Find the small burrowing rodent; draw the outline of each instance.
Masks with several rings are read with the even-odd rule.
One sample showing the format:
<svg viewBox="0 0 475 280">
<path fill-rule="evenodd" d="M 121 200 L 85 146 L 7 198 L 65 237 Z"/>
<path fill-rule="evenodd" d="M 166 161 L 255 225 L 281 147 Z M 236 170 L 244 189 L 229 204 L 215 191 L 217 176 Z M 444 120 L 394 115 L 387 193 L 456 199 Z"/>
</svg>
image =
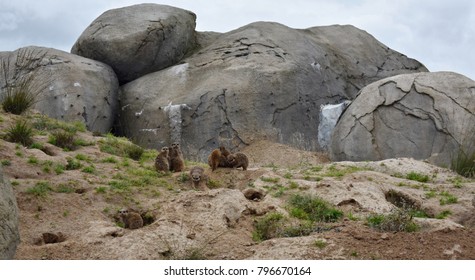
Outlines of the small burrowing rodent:
<svg viewBox="0 0 475 280">
<path fill-rule="evenodd" d="M 238 153 L 228 155 L 227 159 L 229 164 L 230 164 L 230 167 L 235 168 L 243 167 L 241 168 L 246 171 L 249 164 L 248 157 L 243 153 L 238 152 Z"/>
<path fill-rule="evenodd" d="M 194 166 L 190 171 L 190 176 L 192 184 L 192 187 L 196 189 L 205 190 L 207 189 L 206 184 L 207 177 L 204 173 L 204 169 L 203 168 L 198 166 Z"/>
<path fill-rule="evenodd" d="M 140 214 L 129 210 L 130 209 L 122 209 L 120 210 L 119 211 L 119 216 L 121 221 L 124 225 L 124 228 L 135 229 L 137 229 L 143 227 L 143 220 Z"/>
<path fill-rule="evenodd" d="M 170 168 L 169 165 L 169 151 L 168 147 L 163 147 L 160 152 L 157 156 L 155 160 L 155 164 L 154 165 L 156 170 L 160 172 L 168 172 Z"/>
</svg>

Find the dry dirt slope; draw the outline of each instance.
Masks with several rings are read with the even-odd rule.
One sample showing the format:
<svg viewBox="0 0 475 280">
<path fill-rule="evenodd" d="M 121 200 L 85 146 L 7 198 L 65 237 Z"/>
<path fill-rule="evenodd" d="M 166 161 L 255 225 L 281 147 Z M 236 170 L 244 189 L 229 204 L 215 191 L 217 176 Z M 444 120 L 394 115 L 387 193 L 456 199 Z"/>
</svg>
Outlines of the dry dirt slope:
<svg viewBox="0 0 475 280">
<path fill-rule="evenodd" d="M 330 163 L 321 155 L 297 150 L 278 144 L 259 142 L 243 150 L 251 159 L 251 167 L 248 171 L 220 169 L 213 173 L 205 169 L 210 178 L 208 191 L 194 191 L 185 172 L 159 176 L 153 169 L 153 160 L 157 151 L 146 151 L 140 160 L 136 161 L 124 155 L 122 148 L 128 145 L 124 139 L 94 136 L 82 130 L 79 125 L 59 123 L 36 114 L 21 117 L 0 113 L 0 127 L 2 136 L 15 121 L 26 118 L 35 129 L 33 149 L 0 139 L 0 160 L 14 187 L 20 211 L 20 232 L 22 240 L 16 255 L 16 259 L 187 259 L 191 258 L 214 259 L 475 259 L 474 209 L 472 202 L 475 191 L 475 182 L 458 176 L 448 170 L 410 159 L 391 159 L 379 162 L 352 162 Z M 308 236 L 274 238 L 260 242 L 254 241 L 255 223 L 269 213 L 277 212 L 289 217 L 288 200 L 294 193 L 316 195 L 326 200 L 345 213 L 345 217 L 336 222 L 315 225 Z M 445 219 L 415 218 L 420 228 L 418 232 L 381 232 L 366 226 L 366 217 L 372 213 L 388 213 L 400 206 L 402 201 L 416 207 L 428 216 Z M 117 209 L 130 206 L 148 217 L 150 224 L 137 230 L 123 229 L 116 224 Z M 66 151 L 48 143 L 52 131 L 75 131 L 78 146 L 73 151 Z M 40 244 L 37 239 L 45 232 L 60 233 L 66 238 L 62 243 Z M 260 200 L 247 200 L 242 191 L 249 188 L 263 191 L 266 195 Z M 406 179 L 407 174 L 412 172 L 429 176 L 427 183 Z M 207 166 L 201 163 L 187 162 L 187 169 L 196 164 Z"/>
</svg>

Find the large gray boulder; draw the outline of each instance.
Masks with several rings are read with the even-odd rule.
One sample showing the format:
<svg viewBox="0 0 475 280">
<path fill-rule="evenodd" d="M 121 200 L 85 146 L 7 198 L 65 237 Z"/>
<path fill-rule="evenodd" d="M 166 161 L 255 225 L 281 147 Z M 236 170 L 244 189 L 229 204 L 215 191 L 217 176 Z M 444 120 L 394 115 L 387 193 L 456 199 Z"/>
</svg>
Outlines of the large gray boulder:
<svg viewBox="0 0 475 280">
<path fill-rule="evenodd" d="M 4 177 L 2 168 L 0 164 L 0 260 L 13 259 L 17 246 L 20 242 L 20 238 L 18 226 L 18 217 L 19 213 L 15 196 L 12 187 L 7 178 Z"/>
<path fill-rule="evenodd" d="M 30 83 L 33 85 L 33 93 L 36 97 L 37 101 L 34 108 L 50 117 L 66 121 L 79 121 L 85 123 L 87 128 L 92 131 L 96 131 L 104 133 L 110 131 L 113 125 L 118 103 L 118 80 L 113 70 L 106 64 L 54 49 L 31 46 L 11 52 L 0 52 L 0 59 L 4 61 L 10 61 L 10 72 L 7 79 L 10 84 L 15 82 L 25 75 L 34 75 Z M 5 86 L 3 72 L 0 81 L 0 85 Z"/>
<path fill-rule="evenodd" d="M 257 22 L 207 40 L 206 47 L 200 49 L 177 65 L 142 77 L 121 87 L 120 96 L 120 115 L 118 126 L 123 134 L 132 138 L 138 143 L 151 148 L 158 148 L 171 142 L 180 142 L 188 158 L 205 160 L 210 150 L 222 143 L 232 149 L 238 149 L 257 140 L 265 139 L 290 145 L 305 150 L 317 150 L 321 148 L 317 140 L 319 121 L 320 105 L 354 99 L 359 90 L 368 84 L 384 77 L 427 70 L 422 64 L 390 49 L 365 32 L 352 26 L 338 26 L 316 27 L 303 30 L 296 30 L 277 23 Z"/>
<path fill-rule="evenodd" d="M 75 54 L 103 62 L 111 66 L 116 73 L 121 83 L 126 83 L 146 74 L 171 66 L 181 60 L 187 52 L 195 46 L 195 25 L 196 15 L 192 12 L 170 6 L 153 4 L 140 4 L 122 8 L 109 10 L 97 17 L 91 24 L 80 36 L 70 51 Z"/>
<path fill-rule="evenodd" d="M 331 151 L 332 160 L 371 161 L 399 157 L 411 157 L 417 159 L 428 159 L 436 164 L 448 166 L 460 147 L 468 152 L 475 142 L 475 82 L 465 76 L 450 72 L 436 72 L 398 75 L 378 81 L 365 87 L 358 96 L 342 115 L 333 132 Z"/>
</svg>

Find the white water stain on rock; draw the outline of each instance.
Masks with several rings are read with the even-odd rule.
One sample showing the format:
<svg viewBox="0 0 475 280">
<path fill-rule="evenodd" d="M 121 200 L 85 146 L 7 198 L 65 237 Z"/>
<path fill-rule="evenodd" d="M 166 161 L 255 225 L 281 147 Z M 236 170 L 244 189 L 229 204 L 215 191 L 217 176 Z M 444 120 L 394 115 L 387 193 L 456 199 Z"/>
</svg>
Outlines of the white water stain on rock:
<svg viewBox="0 0 475 280">
<path fill-rule="evenodd" d="M 165 105 L 164 110 L 169 120 L 170 134 L 170 139 L 171 143 L 180 143 L 181 141 L 182 122 L 181 111 L 183 109 L 192 109 L 186 104 L 182 104 L 172 105 L 172 101 L 166 107 Z"/>
<path fill-rule="evenodd" d="M 331 136 L 334 129 L 340 117 L 343 112 L 349 105 L 352 101 L 345 101 L 338 104 L 333 104 L 321 105 L 320 114 L 320 121 L 318 129 L 318 142 L 320 146 L 323 150 L 328 150 L 331 142 Z"/>
</svg>

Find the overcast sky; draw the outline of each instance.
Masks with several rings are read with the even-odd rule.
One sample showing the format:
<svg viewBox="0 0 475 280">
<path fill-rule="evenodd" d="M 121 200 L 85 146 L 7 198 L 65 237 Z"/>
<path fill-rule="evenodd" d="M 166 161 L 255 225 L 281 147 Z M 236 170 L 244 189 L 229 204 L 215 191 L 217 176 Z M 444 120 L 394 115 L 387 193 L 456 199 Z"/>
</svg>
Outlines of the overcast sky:
<svg viewBox="0 0 475 280">
<path fill-rule="evenodd" d="M 475 79 L 475 1 L 471 0 L 355 0 L 211 0 L 163 0 L 159 1 L 149 0 L 82 0 L 78 1 L 42 0 L 0 0 L 0 51 L 7 51 L 30 45 L 44 46 L 69 51 L 76 40 L 88 25 L 106 10 L 145 2 L 171 5 L 193 11 L 197 16 L 197 31 L 208 31 L 226 32 L 256 21 L 272 21 L 281 23 L 294 28 L 306 28 L 316 26 L 339 24 L 351 24 L 371 34 L 387 46 L 421 62 L 432 71 L 454 71 Z"/>
</svg>

